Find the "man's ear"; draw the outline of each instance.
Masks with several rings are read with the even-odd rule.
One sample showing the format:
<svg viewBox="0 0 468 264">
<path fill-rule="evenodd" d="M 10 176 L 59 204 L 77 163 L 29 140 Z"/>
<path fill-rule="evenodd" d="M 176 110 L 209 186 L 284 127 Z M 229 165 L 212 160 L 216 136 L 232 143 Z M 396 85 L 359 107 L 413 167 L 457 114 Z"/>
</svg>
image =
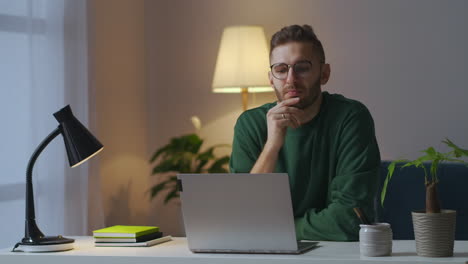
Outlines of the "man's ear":
<svg viewBox="0 0 468 264">
<path fill-rule="evenodd" d="M 274 89 L 273 79 L 274 77 L 272 75 L 271 71 L 269 71 L 268 74 L 269 81 L 272 88 Z"/>
<path fill-rule="evenodd" d="M 324 64 L 322 68 L 321 78 L 320 81 L 321 85 L 325 85 L 328 81 L 330 77 L 331 72 L 330 65 L 331 64 Z"/>
</svg>

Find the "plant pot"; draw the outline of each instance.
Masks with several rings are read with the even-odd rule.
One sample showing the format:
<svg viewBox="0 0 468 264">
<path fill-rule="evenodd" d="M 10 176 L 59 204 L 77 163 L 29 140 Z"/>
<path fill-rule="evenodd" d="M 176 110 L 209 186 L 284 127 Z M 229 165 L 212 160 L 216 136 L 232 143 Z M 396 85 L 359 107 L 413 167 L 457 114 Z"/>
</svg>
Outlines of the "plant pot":
<svg viewBox="0 0 468 264">
<path fill-rule="evenodd" d="M 448 257 L 453 256 L 453 252 L 456 220 L 456 211 L 452 210 L 441 210 L 441 213 L 425 213 L 425 211 L 413 211 L 412 216 L 416 245 L 417 255 L 425 257 Z"/>
</svg>

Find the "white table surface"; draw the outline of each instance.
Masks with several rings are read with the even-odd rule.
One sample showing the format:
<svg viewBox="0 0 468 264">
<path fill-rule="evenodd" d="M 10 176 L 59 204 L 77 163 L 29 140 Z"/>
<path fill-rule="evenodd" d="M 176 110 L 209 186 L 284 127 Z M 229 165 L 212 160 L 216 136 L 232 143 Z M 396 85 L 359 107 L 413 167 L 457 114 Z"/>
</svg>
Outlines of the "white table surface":
<svg viewBox="0 0 468 264">
<path fill-rule="evenodd" d="M 111 263 L 115 264 L 126 263 L 137 264 L 141 263 L 164 264 L 195 263 L 199 264 L 220 263 L 254 263 L 258 264 L 265 263 L 305 263 L 309 264 L 320 263 L 383 263 L 387 264 L 396 263 L 459 263 L 464 264 L 468 259 L 468 241 L 456 241 L 454 256 L 447 258 L 426 258 L 417 256 L 415 252 L 415 242 L 403 240 L 393 241 L 393 255 L 388 257 L 359 257 L 359 242 L 320 242 L 320 247 L 301 255 L 248 254 L 215 254 L 193 253 L 188 249 L 186 238 L 176 238 L 172 241 L 150 247 L 94 247 L 93 237 L 71 237 L 76 239 L 75 248 L 71 251 L 48 253 L 34 253 L 10 252 L 12 248 L 0 249 L 0 264 L 29 263 L 41 263 L 92 264 L 96 263 L 103 264 Z"/>
</svg>

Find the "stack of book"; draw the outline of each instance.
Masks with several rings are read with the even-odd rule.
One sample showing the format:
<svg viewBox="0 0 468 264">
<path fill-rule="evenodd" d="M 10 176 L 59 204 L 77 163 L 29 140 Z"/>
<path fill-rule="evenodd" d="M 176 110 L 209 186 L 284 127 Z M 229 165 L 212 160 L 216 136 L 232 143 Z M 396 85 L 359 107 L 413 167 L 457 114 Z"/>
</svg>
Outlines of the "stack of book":
<svg viewBox="0 0 468 264">
<path fill-rule="evenodd" d="M 160 232 L 159 227 L 147 226 L 134 226 L 117 225 L 93 231 L 93 235 L 95 239 L 95 246 L 100 247 L 117 247 L 121 246 L 126 247 L 130 246 L 137 247 L 146 246 L 150 246 L 165 242 L 172 240 L 171 236 L 163 236 L 162 232 Z"/>
</svg>

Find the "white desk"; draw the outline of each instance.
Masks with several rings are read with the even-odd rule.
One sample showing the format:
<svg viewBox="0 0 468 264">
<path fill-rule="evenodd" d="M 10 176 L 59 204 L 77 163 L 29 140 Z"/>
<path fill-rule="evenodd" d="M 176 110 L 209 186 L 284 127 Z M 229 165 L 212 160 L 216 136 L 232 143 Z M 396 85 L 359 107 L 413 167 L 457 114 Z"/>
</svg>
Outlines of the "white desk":
<svg viewBox="0 0 468 264">
<path fill-rule="evenodd" d="M 194 263 L 199 264 L 222 263 L 268 264 L 283 263 L 303 264 L 326 263 L 349 263 L 353 264 L 362 263 L 383 263 L 387 264 L 398 263 L 457 263 L 464 264 L 468 259 L 468 241 L 456 241 L 454 257 L 446 258 L 428 258 L 418 257 L 415 252 L 415 241 L 393 241 L 393 255 L 389 257 L 359 257 L 359 242 L 320 242 L 321 246 L 301 255 L 278 255 L 256 254 L 195 254 L 188 250 L 186 238 L 176 238 L 172 241 L 151 247 L 134 248 L 130 247 L 94 247 L 93 237 L 74 237 L 76 241 L 74 250 L 64 252 L 48 253 L 32 253 L 10 252 L 11 248 L 0 249 L 0 264 L 28 263 L 95 264 L 124 264 L 147 264 L 165 264 Z"/>
</svg>

